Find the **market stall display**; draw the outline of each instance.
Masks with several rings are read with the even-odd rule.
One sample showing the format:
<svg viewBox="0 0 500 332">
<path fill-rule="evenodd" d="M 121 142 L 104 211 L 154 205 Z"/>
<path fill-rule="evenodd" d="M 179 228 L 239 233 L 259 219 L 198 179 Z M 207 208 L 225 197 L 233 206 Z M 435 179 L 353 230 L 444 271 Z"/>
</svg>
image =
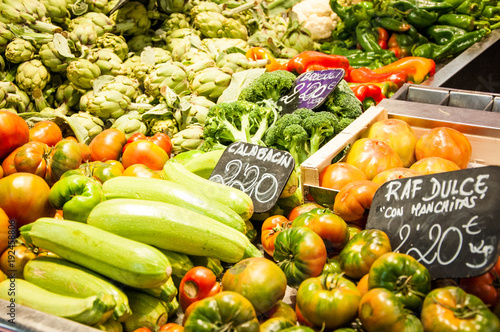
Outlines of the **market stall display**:
<svg viewBox="0 0 500 332">
<path fill-rule="evenodd" d="M 495 218 L 484 178 L 496 179 L 496 165 L 500 165 L 495 147 L 499 136 L 498 95 L 419 87 L 442 69 L 444 64 L 480 41 L 491 39 L 500 18 L 500 8 L 495 0 L 440 1 L 380 0 L 342 3 L 336 0 L 272 1 L 203 1 L 31 0 L 21 2 L 0 0 L 0 266 L 0 331 L 117 331 L 136 332 L 179 331 L 452 331 L 461 326 L 478 331 L 500 331 L 497 289 L 498 252 L 495 234 L 481 233 L 482 245 L 469 238 L 472 254 L 485 256 L 483 263 L 476 259 L 465 275 L 447 274 L 410 250 L 401 253 L 395 228 L 378 226 L 373 207 L 388 184 L 428 174 L 470 174 L 472 166 L 477 172 L 474 190 L 486 197 L 480 204 L 485 216 Z M 460 227 L 474 233 L 474 220 Z M 458 271 L 451 258 L 449 271 Z M 484 282 L 487 292 L 476 285 Z"/>
</svg>

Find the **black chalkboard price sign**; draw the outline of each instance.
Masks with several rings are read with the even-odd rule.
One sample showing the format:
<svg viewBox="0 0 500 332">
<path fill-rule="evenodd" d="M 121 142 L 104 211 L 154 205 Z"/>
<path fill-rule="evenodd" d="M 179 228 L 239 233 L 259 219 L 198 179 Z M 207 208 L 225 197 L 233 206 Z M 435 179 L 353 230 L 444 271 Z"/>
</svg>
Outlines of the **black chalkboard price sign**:
<svg viewBox="0 0 500 332">
<path fill-rule="evenodd" d="M 482 167 L 395 180 L 383 184 L 377 191 L 374 197 L 369 214 L 366 228 L 379 229 L 387 233 L 394 251 L 411 255 L 428 268 L 433 278 L 458 278 L 478 276 L 488 271 L 496 263 L 499 251 L 500 227 L 500 166 L 495 166 Z"/>
<path fill-rule="evenodd" d="M 295 166 L 295 162 L 291 154 L 285 151 L 265 147 L 244 142 L 235 142 L 228 146 L 224 152 L 209 178 L 209 180 L 220 183 L 239 189 L 246 193 L 251 197 L 254 204 L 254 212 L 260 213 L 269 211 L 275 204 L 286 184 Z"/>
<path fill-rule="evenodd" d="M 311 71 L 304 73 L 297 77 L 291 90 L 287 95 L 283 96 L 278 100 L 277 104 L 282 107 L 282 113 L 290 113 L 299 108 L 307 108 L 312 110 L 322 105 L 329 95 L 335 88 L 345 75 L 344 69 L 336 68 L 337 69 L 332 69 L 317 71 Z"/>
</svg>

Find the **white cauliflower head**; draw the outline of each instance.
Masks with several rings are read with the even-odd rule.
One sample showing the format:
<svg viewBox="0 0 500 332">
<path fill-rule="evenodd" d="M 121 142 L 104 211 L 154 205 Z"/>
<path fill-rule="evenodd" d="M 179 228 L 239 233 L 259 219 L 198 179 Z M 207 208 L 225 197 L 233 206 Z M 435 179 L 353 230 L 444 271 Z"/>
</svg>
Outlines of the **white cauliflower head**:
<svg viewBox="0 0 500 332">
<path fill-rule="evenodd" d="M 338 18 L 336 14 L 332 10 L 329 3 L 329 0 L 303 0 L 291 9 L 297 14 L 299 22 L 303 24 L 303 27 L 309 30 L 313 39 L 318 40 L 325 39 L 330 37 L 337 24 Z"/>
</svg>

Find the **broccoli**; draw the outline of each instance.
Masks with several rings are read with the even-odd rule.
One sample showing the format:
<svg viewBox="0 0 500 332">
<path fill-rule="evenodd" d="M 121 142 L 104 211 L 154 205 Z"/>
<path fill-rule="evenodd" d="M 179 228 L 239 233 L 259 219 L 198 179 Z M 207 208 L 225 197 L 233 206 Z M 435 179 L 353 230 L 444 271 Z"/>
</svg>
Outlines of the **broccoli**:
<svg viewBox="0 0 500 332">
<path fill-rule="evenodd" d="M 338 123 L 337 117 L 333 114 L 329 112 L 316 112 L 306 109 L 298 109 L 292 113 L 283 115 L 267 132 L 264 139 L 266 145 L 280 149 L 289 151 L 296 161 L 297 165 L 299 165 L 319 149 L 322 144 L 331 138 L 337 133 Z"/>
<path fill-rule="evenodd" d="M 354 119 L 358 117 L 362 114 L 362 105 L 350 88 L 348 84 L 345 80 L 341 80 L 337 86 L 334 90 L 328 97 L 322 106 L 322 110 L 328 111 L 336 115 L 339 119 L 346 118 Z"/>
<path fill-rule="evenodd" d="M 265 105 L 269 104 L 269 101 L 276 103 L 281 96 L 286 94 L 291 89 L 296 78 L 294 74 L 284 70 L 279 70 L 271 72 L 265 72 L 256 79 L 241 91 L 238 99 L 256 103 L 260 105 L 264 104 Z"/>
<path fill-rule="evenodd" d="M 200 149 L 208 151 L 221 145 L 228 145 L 234 142 L 241 141 L 255 144 L 264 145 L 262 139 L 267 130 L 275 123 L 279 116 L 278 112 L 275 108 L 263 107 L 251 102 L 245 101 L 236 101 L 234 102 L 222 103 L 214 105 L 209 109 L 204 127 L 203 134 L 205 140 Z"/>
</svg>

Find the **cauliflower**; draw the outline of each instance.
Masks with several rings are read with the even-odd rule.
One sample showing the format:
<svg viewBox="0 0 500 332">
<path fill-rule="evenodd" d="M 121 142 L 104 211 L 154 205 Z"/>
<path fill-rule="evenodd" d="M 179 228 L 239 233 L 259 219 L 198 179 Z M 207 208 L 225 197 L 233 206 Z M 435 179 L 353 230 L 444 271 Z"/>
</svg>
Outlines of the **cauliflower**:
<svg viewBox="0 0 500 332">
<path fill-rule="evenodd" d="M 304 0 L 295 5 L 292 9 L 298 16 L 299 23 L 302 23 L 304 28 L 308 29 L 311 33 L 313 40 L 322 40 L 330 37 L 337 24 L 338 18 L 336 14 L 332 10 L 329 3 L 329 0 Z"/>
</svg>

